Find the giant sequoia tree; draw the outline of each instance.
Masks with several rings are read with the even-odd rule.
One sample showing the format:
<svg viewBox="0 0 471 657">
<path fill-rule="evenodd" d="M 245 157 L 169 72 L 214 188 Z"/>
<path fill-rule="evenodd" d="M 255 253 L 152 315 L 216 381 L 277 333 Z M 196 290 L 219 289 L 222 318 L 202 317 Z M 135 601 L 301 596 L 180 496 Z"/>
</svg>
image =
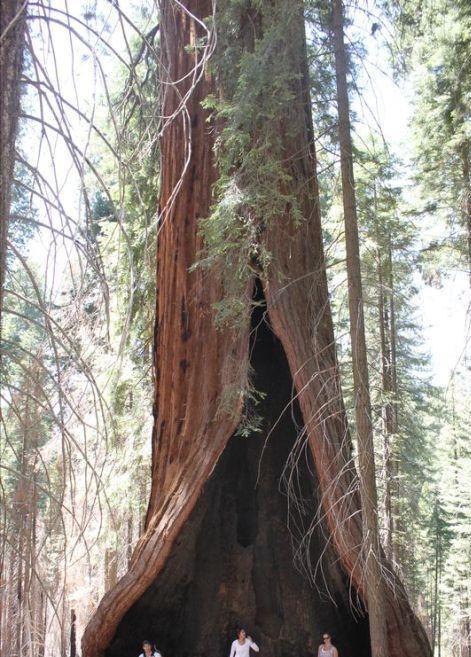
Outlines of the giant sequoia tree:
<svg viewBox="0 0 471 657">
<path fill-rule="evenodd" d="M 369 655 L 361 511 L 346 419 L 340 392 L 322 243 L 308 79 L 302 2 L 222 2 L 214 17 L 211 0 L 161 1 L 161 19 L 163 132 L 161 141 L 162 169 L 157 273 L 158 291 L 155 349 L 156 382 L 151 495 L 144 533 L 134 553 L 128 573 L 105 596 L 83 635 L 83 656 L 121 655 L 137 648 L 144 635 L 158 638 L 163 654 L 221 654 L 237 622 L 247 623 L 267 655 L 310 654 L 318 633 L 329 627 L 344 655 Z M 390 657 L 422 657 L 430 654 L 428 642 L 408 603 L 403 588 L 384 564 L 388 579 L 385 601 Z"/>
</svg>

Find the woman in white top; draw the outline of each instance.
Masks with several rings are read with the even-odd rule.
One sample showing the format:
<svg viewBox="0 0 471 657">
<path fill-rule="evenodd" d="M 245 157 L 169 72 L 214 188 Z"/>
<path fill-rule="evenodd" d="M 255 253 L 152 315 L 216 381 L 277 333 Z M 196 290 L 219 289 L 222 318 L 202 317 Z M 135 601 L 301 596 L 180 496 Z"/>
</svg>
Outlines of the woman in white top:
<svg viewBox="0 0 471 657">
<path fill-rule="evenodd" d="M 244 628 L 240 628 L 237 632 L 238 638 L 232 643 L 229 657 L 250 657 L 250 648 L 256 652 L 259 652 L 259 648 L 249 635 L 248 637 Z"/>
<path fill-rule="evenodd" d="M 324 633 L 323 638 L 323 643 L 319 646 L 318 651 L 318 657 L 338 657 L 338 652 L 331 642 L 331 637 L 328 633 Z"/>
</svg>

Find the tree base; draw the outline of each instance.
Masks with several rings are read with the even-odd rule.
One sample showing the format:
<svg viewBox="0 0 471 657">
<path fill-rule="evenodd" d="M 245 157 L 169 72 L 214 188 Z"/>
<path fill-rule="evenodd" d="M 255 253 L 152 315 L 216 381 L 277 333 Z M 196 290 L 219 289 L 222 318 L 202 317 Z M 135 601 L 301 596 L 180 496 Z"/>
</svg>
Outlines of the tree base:
<svg viewBox="0 0 471 657">
<path fill-rule="evenodd" d="M 314 586 L 295 564 L 293 548 L 296 544 L 288 527 L 288 511 L 295 513 L 280 481 L 302 425 L 296 402 L 290 403 L 293 394 L 291 377 L 281 345 L 263 320 L 260 309 L 253 317 L 252 367 L 255 371 L 254 386 L 266 396 L 254 410 L 263 418 L 263 430 L 248 437 L 232 436 L 158 578 L 124 617 L 106 654 L 110 657 L 137 654 L 143 639 L 154 641 L 164 657 L 219 657 L 228 653 L 238 624 L 244 626 L 259 645 L 263 657 L 298 657 L 316 655 L 323 631 L 330 631 L 342 657 L 369 657 L 368 621 L 365 616 L 355 619 L 350 608 L 348 583 L 344 579 L 322 534 L 321 524 L 313 531 L 309 548 L 311 564 L 322 563 Z M 310 452 L 308 448 L 300 450 L 294 481 L 297 488 L 297 497 L 303 500 L 304 515 L 291 516 L 290 526 L 301 523 L 308 527 L 318 511 L 317 488 Z"/>
</svg>

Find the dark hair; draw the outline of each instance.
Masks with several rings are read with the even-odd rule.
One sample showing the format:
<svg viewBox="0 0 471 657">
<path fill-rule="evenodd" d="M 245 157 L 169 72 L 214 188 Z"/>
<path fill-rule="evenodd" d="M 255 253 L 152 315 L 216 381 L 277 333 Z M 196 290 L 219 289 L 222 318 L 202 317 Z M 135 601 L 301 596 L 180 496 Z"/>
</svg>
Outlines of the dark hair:
<svg viewBox="0 0 471 657">
<path fill-rule="evenodd" d="M 145 645 L 149 645 L 152 649 L 153 645 L 152 647 L 152 642 L 146 639 L 147 640 L 144 640 L 142 644 L 143 646 Z"/>
</svg>

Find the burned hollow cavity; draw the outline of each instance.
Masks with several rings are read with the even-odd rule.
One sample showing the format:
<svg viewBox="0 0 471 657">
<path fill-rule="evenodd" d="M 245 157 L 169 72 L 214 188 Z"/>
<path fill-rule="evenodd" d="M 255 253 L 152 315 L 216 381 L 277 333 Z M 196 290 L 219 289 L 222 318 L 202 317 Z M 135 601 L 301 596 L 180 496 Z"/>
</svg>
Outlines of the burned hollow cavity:
<svg viewBox="0 0 471 657">
<path fill-rule="evenodd" d="M 348 585 L 325 542 L 321 525 L 313 531 L 308 552 L 312 565 L 323 559 L 314 585 L 294 560 L 294 550 L 297 546 L 295 527 L 302 523 L 306 528 L 316 516 L 318 505 L 316 478 L 309 450 L 301 446 L 293 483 L 297 499 L 302 502 L 303 516 L 297 515 L 281 479 L 291 471 L 288 461 L 298 438 L 302 424 L 299 409 L 293 398 L 292 379 L 281 344 L 270 330 L 263 303 L 261 287 L 257 286 L 257 303 L 252 318 L 251 359 L 254 387 L 262 395 L 258 405 L 250 410 L 261 417 L 261 431 L 231 437 L 189 519 L 174 545 L 167 563 L 154 582 L 125 615 L 107 652 L 107 657 L 138 656 L 143 638 L 153 640 L 165 657 L 220 657 L 227 654 L 238 624 L 246 626 L 260 646 L 262 657 L 308 657 L 316 654 L 322 631 L 331 633 L 342 657 L 369 657 L 368 620 L 353 616 L 349 601 Z"/>
</svg>

